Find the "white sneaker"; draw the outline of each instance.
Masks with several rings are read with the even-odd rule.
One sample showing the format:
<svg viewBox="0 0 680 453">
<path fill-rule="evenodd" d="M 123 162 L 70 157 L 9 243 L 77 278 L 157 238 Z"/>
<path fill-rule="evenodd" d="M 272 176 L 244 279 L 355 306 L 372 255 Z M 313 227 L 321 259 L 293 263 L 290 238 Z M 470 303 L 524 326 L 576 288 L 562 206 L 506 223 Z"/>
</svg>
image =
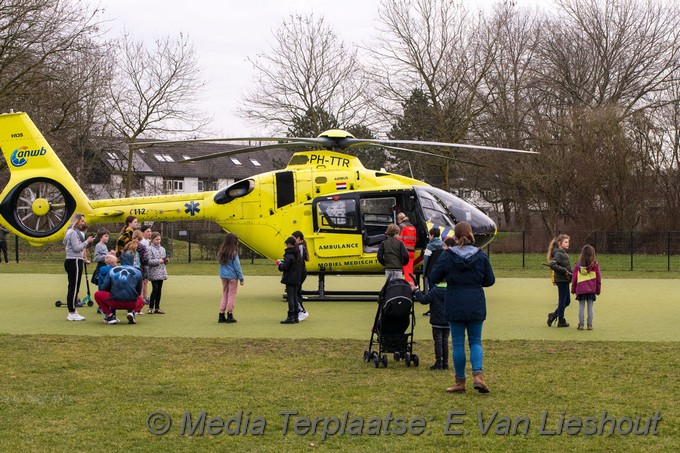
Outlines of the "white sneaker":
<svg viewBox="0 0 680 453">
<path fill-rule="evenodd" d="M 76 312 L 72 313 L 69 313 L 67 317 L 67 320 L 70 321 L 84 321 L 86 318 L 82 316 Z"/>
<path fill-rule="evenodd" d="M 135 315 L 136 314 L 132 312 L 128 312 L 127 314 L 128 324 L 136 324 Z"/>
<path fill-rule="evenodd" d="M 298 321 L 300 322 L 306 319 L 309 315 L 307 311 L 303 311 L 298 313 Z"/>
</svg>

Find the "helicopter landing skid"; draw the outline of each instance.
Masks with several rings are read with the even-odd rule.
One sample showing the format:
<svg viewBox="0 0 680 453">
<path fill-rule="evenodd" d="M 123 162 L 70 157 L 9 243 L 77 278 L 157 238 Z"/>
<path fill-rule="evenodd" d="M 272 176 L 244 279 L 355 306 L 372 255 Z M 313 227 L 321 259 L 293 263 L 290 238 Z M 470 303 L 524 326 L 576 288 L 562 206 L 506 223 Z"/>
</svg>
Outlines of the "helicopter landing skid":
<svg viewBox="0 0 680 453">
<path fill-rule="evenodd" d="M 321 271 L 318 275 L 318 288 L 316 291 L 310 290 L 303 290 L 302 294 L 304 301 L 364 301 L 377 302 L 379 294 L 379 291 L 329 291 L 325 290 L 325 273 Z M 284 300 L 286 297 L 284 294 Z"/>
<path fill-rule="evenodd" d="M 321 271 L 318 275 L 318 291 L 302 291 L 303 298 L 308 301 L 367 301 L 376 302 L 378 301 L 379 291 L 325 291 L 325 272 Z"/>
<path fill-rule="evenodd" d="M 353 291 L 349 290 L 345 291 L 329 291 L 325 290 L 325 278 L 326 274 L 322 271 L 317 274 L 318 278 L 318 288 L 316 291 L 304 290 L 302 291 L 303 301 L 326 301 L 330 302 L 341 301 L 349 301 L 351 302 L 358 301 L 377 302 L 379 297 L 380 291 Z M 420 279 L 420 274 L 418 273 L 412 276 L 418 286 Z M 283 294 L 283 299 L 287 300 L 286 294 Z"/>
</svg>

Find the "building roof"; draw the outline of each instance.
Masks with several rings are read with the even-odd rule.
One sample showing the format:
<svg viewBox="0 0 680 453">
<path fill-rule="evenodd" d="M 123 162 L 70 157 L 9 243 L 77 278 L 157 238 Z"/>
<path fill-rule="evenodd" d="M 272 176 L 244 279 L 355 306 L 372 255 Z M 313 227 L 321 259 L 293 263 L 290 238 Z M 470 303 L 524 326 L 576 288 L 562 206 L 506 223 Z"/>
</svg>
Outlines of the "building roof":
<svg viewBox="0 0 680 453">
<path fill-rule="evenodd" d="M 133 170 L 137 173 L 162 176 L 167 178 L 176 177 L 191 177 L 215 179 L 228 179 L 239 180 L 253 175 L 278 169 L 290 159 L 291 153 L 285 150 L 278 150 L 254 151 L 241 154 L 185 163 L 179 163 L 183 160 L 241 148 L 248 146 L 257 146 L 260 142 L 248 144 L 204 143 L 156 144 L 145 148 L 140 148 L 134 151 L 133 164 Z M 109 153 L 106 160 L 115 170 L 124 171 L 127 167 L 127 146 L 123 145 L 118 150 Z"/>
</svg>

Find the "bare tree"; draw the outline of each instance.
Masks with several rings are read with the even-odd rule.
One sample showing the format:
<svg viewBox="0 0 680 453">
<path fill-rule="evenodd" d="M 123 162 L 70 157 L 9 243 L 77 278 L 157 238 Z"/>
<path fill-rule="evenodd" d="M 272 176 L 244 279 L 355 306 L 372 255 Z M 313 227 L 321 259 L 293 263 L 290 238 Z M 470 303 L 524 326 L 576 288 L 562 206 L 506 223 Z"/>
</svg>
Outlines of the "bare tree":
<svg viewBox="0 0 680 453">
<path fill-rule="evenodd" d="M 533 116 L 538 100 L 532 94 L 532 74 L 535 70 L 537 45 L 541 37 L 541 18 L 536 10 L 522 9 L 507 3 L 497 3 L 486 22 L 489 30 L 488 37 L 497 49 L 489 70 L 483 77 L 484 87 L 488 94 L 487 103 L 483 112 L 475 118 L 472 127 L 474 138 L 485 144 L 518 149 L 535 149 L 542 146 L 535 139 L 534 129 L 536 125 Z M 490 155 L 486 152 L 484 162 L 489 167 L 477 173 L 477 187 L 485 196 L 485 200 L 501 212 L 506 225 L 516 222 L 524 228 L 531 228 L 530 207 L 536 201 L 532 194 L 538 186 L 534 180 L 537 174 L 555 171 L 544 156 Z"/>
<path fill-rule="evenodd" d="M 653 106 L 660 99 L 655 93 L 665 90 L 669 83 L 677 83 L 680 70 L 680 6 L 677 2 L 657 0 L 556 0 L 561 12 L 548 25 L 542 50 L 543 61 L 541 69 L 548 82 L 546 86 L 553 97 L 572 105 L 596 107 L 605 104 L 618 105 L 622 115 L 628 115 Z"/>
<path fill-rule="evenodd" d="M 92 116 L 84 122 L 88 105 L 102 100 L 94 94 L 102 86 L 100 78 L 106 59 L 106 52 L 97 40 L 100 35 L 99 10 L 68 1 L 28 0 L 9 0 L 0 2 L 0 110 L 5 111 L 12 110 L 29 112 L 33 120 L 45 133 L 80 181 L 83 175 L 82 153 L 74 149 L 75 137 L 89 134 L 92 124 Z M 0 180 L 6 179 L 6 164 L 3 159 L 0 163 Z"/>
<path fill-rule="evenodd" d="M 412 103 L 413 90 L 420 90 L 426 97 L 433 136 L 428 139 L 452 142 L 461 141 L 466 135 L 474 118 L 481 112 L 486 103 L 486 95 L 481 88 L 485 74 L 489 69 L 494 57 L 494 48 L 487 45 L 492 41 L 485 39 L 486 27 L 481 27 L 480 17 L 472 14 L 463 7 L 446 0 L 398 0 L 381 2 L 378 19 L 379 23 L 376 45 L 369 49 L 373 57 L 374 64 L 370 71 L 373 76 L 377 101 L 373 106 L 379 109 L 390 124 L 403 123 L 403 107 Z M 440 169 L 442 186 L 448 189 L 450 168 L 448 161 L 432 162 Z M 439 153 L 449 156 L 456 156 L 457 152 L 450 149 L 441 149 Z M 399 136 L 394 129 L 394 138 L 407 139 L 416 137 Z"/>
<path fill-rule="evenodd" d="M 152 48 L 147 48 L 143 42 L 134 40 L 126 32 L 118 44 L 118 63 L 110 90 L 110 103 L 108 119 L 114 131 L 131 143 L 144 136 L 151 138 L 159 138 L 178 133 L 188 134 L 198 132 L 209 123 L 210 119 L 196 108 L 201 91 L 205 84 L 200 78 L 200 71 L 195 53 L 187 37 L 181 34 L 177 38 L 165 37 L 156 39 Z M 131 175 L 133 168 L 133 150 L 131 146 L 128 156 L 126 182 L 126 196 L 130 195 Z"/>
<path fill-rule="evenodd" d="M 367 84 L 355 50 L 351 50 L 343 43 L 326 23 L 323 17 L 317 18 L 312 15 L 291 15 L 274 34 L 274 42 L 268 53 L 263 53 L 250 60 L 255 71 L 255 86 L 244 98 L 244 107 L 238 110 L 242 116 L 257 124 L 275 128 L 279 132 L 297 128 L 295 124 L 305 122 L 306 128 L 317 134 L 323 131 L 324 120 L 326 116 L 334 118 L 340 126 L 345 128 L 364 123 L 367 117 L 364 99 Z M 319 112 L 323 112 L 324 116 L 319 116 Z"/>
<path fill-rule="evenodd" d="M 680 227 L 680 84 L 670 86 L 668 92 L 661 94 L 666 100 L 661 107 L 635 116 L 632 127 L 634 136 L 639 140 L 639 146 L 646 155 L 646 162 L 652 173 L 651 178 L 656 189 L 656 196 L 649 194 L 646 198 L 646 205 L 645 218 L 653 220 L 653 228 L 677 231 Z"/>
<path fill-rule="evenodd" d="M 0 4 L 0 104 L 6 104 L 8 96 L 14 100 L 18 96 L 30 93 L 36 83 L 51 79 L 51 66 L 85 50 L 91 49 L 92 37 L 99 34 L 98 10 L 76 5 L 68 1 L 34 0 L 3 0 Z"/>
</svg>

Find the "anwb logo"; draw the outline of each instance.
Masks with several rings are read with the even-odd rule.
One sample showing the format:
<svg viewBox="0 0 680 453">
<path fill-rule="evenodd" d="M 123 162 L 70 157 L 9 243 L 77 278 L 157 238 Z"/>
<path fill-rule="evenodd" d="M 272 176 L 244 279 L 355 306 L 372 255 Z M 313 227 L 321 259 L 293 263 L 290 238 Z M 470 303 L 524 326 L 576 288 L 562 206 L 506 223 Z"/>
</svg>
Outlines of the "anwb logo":
<svg viewBox="0 0 680 453">
<path fill-rule="evenodd" d="M 10 163 L 15 167 L 20 167 L 25 165 L 28 161 L 28 157 L 40 156 L 45 155 L 47 151 L 43 146 L 38 150 L 31 150 L 27 147 L 23 146 L 13 151 L 10 157 Z"/>
</svg>

